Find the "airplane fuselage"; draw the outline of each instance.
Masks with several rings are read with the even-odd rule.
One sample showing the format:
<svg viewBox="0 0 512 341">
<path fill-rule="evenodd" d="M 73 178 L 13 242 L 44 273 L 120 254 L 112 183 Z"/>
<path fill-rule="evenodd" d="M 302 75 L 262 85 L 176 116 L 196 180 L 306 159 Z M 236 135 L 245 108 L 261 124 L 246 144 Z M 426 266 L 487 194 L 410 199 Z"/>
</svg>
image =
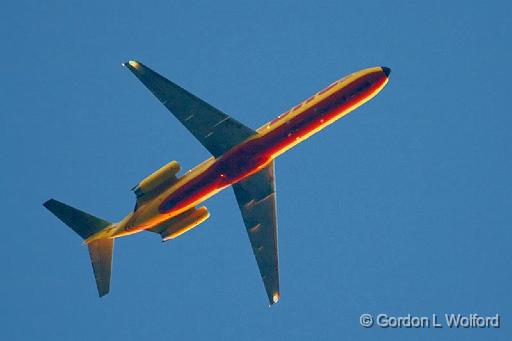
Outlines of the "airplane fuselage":
<svg viewBox="0 0 512 341">
<path fill-rule="evenodd" d="M 109 232 L 110 237 L 119 237 L 154 227 L 196 206 L 225 188 L 250 176 L 266 166 L 278 156 L 348 113 L 372 98 L 384 87 L 388 80 L 388 72 L 379 66 L 359 71 L 339 80 L 258 129 L 256 134 L 231 149 L 218 158 L 210 158 L 189 171 L 175 183 L 156 197 L 128 215 Z"/>
</svg>

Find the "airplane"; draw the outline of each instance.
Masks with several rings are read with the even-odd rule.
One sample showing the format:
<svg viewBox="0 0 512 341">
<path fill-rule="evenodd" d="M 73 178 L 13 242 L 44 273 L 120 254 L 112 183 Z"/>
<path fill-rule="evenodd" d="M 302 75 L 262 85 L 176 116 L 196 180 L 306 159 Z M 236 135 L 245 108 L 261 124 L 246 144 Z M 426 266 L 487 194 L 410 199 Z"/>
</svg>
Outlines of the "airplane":
<svg viewBox="0 0 512 341">
<path fill-rule="evenodd" d="M 203 202 L 225 188 L 232 186 L 244 222 L 270 305 L 276 304 L 280 297 L 278 265 L 278 243 L 274 159 L 293 147 L 376 96 L 388 82 L 391 70 L 386 67 L 372 67 L 355 72 L 335 82 L 256 130 L 251 129 L 172 82 L 138 61 L 130 60 L 122 65 L 128 68 L 199 141 L 213 156 L 182 175 L 178 175 L 181 167 L 177 161 L 172 161 L 144 179 L 132 188 L 136 198 L 135 208 L 120 221 L 113 223 L 96 217 L 53 199 L 46 201 L 43 205 L 82 238 L 88 247 L 99 296 L 103 296 L 110 291 L 110 285 L 114 239 L 147 230 L 161 235 L 162 241 L 171 240 L 194 228 L 206 220 L 210 214 L 205 206 L 197 207 Z"/>
</svg>

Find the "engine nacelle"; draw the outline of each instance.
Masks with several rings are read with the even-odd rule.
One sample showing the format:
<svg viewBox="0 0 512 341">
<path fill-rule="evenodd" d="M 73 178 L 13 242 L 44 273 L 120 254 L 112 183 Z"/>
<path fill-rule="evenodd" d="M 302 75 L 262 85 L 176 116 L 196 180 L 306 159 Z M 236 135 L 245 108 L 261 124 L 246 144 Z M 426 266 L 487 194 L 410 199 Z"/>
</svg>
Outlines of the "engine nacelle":
<svg viewBox="0 0 512 341">
<path fill-rule="evenodd" d="M 177 161 L 171 161 L 144 179 L 137 185 L 133 189 L 137 197 L 139 197 L 152 192 L 163 184 L 170 185 L 177 180 L 176 174 L 180 171 L 181 167 Z"/>
<path fill-rule="evenodd" d="M 159 228 L 161 231 L 162 240 L 165 241 L 175 238 L 192 229 L 200 224 L 206 220 L 210 215 L 206 207 L 202 206 L 200 208 L 188 211 L 163 223 Z"/>
</svg>

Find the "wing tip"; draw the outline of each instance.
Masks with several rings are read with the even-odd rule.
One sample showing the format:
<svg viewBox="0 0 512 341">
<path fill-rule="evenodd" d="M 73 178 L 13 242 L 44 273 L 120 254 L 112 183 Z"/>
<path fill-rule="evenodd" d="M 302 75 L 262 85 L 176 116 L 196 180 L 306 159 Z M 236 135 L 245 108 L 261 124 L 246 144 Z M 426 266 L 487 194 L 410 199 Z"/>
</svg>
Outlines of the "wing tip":
<svg viewBox="0 0 512 341">
<path fill-rule="evenodd" d="M 107 287 L 105 287 L 99 288 L 98 286 L 98 294 L 99 298 L 103 297 L 108 294 L 109 294 L 110 290 L 110 284 L 109 282 Z"/>
<path fill-rule="evenodd" d="M 279 292 L 275 292 L 271 297 L 269 295 L 269 307 L 271 307 L 276 304 L 279 300 L 280 298 L 280 294 Z"/>
<path fill-rule="evenodd" d="M 45 208 L 49 209 L 55 201 L 52 197 L 51 199 L 50 199 L 46 201 L 42 204 Z"/>
<path fill-rule="evenodd" d="M 126 62 L 123 62 L 122 65 L 123 66 L 136 69 L 140 69 L 142 65 L 139 61 L 135 60 L 130 60 Z"/>
<path fill-rule="evenodd" d="M 108 294 L 109 292 L 109 290 L 105 291 L 99 292 L 98 293 L 99 298 L 101 298 Z"/>
</svg>

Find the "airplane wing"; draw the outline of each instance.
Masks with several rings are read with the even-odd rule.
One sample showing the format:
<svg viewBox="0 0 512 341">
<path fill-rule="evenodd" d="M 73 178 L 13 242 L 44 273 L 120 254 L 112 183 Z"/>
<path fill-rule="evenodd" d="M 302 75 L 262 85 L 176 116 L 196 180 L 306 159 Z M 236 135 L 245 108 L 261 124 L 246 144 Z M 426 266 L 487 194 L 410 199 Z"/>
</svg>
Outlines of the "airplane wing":
<svg viewBox="0 0 512 341">
<path fill-rule="evenodd" d="M 152 70 L 141 63 L 136 61 L 130 61 L 123 64 L 125 66 L 136 75 L 139 79 L 166 107 L 201 143 L 214 157 L 217 157 L 257 132 L 249 128 L 180 87 Z"/>
<path fill-rule="evenodd" d="M 275 190 L 274 161 L 268 166 L 249 177 L 233 185 L 234 192 L 245 224 L 252 247 L 264 284 L 269 300 L 271 305 L 277 302 L 279 298 L 278 249 L 277 242 L 276 195 Z"/>
</svg>

